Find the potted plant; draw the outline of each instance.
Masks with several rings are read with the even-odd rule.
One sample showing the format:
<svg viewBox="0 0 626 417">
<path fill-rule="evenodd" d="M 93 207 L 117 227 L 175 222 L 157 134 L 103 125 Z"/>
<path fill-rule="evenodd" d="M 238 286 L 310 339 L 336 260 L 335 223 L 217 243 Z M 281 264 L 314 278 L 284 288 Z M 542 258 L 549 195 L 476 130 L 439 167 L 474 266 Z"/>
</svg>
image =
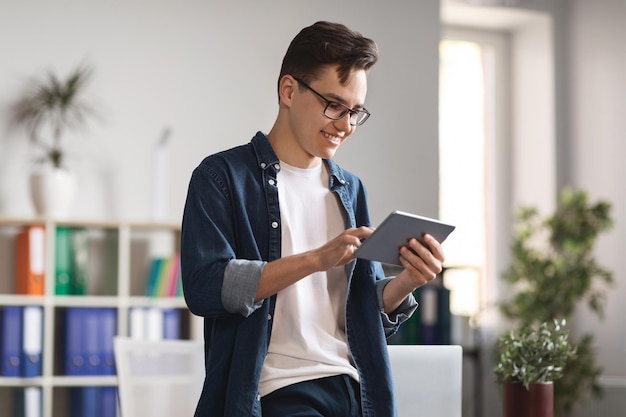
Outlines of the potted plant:
<svg viewBox="0 0 626 417">
<path fill-rule="evenodd" d="M 612 273 L 598 264 L 594 255 L 594 247 L 599 234 L 611 228 L 610 203 L 606 201 L 590 202 L 586 191 L 566 188 L 558 195 L 556 210 L 550 215 L 542 217 L 534 207 L 523 207 L 519 209 L 512 245 L 512 262 L 502 277 L 511 287 L 513 296 L 500 304 L 501 312 L 520 327 L 535 326 L 543 322 L 565 319 L 569 322 L 577 306 L 584 301 L 602 319 L 607 286 L 612 283 Z M 568 359 L 563 376 L 554 386 L 555 413 L 560 416 L 570 415 L 576 405 L 592 397 L 597 398 L 602 392 L 597 380 L 602 370 L 596 365 L 593 347 L 593 336 L 580 330 L 577 339 L 571 342 L 577 349 L 577 355 Z"/>
<path fill-rule="evenodd" d="M 576 349 L 568 341 L 569 332 L 565 328 L 565 319 L 560 322 L 555 320 L 552 324 L 545 322 L 536 327 L 525 326 L 516 333 L 512 331 L 502 336 L 499 340 L 498 346 L 500 358 L 494 371 L 498 381 L 503 387 L 503 417 L 552 417 L 554 410 L 554 382 L 562 377 L 565 365 L 570 359 L 575 357 Z"/>
<path fill-rule="evenodd" d="M 79 65 L 66 78 L 62 79 L 52 72 L 48 72 L 47 77 L 30 85 L 28 90 L 15 103 L 12 108 L 12 124 L 26 129 L 29 139 L 42 153 L 37 157 L 38 169 L 31 175 L 31 192 L 37 213 L 46 216 L 65 216 L 70 207 L 75 185 L 75 179 L 65 163 L 66 155 L 64 139 L 68 131 L 85 127 L 90 116 L 94 115 L 93 109 L 84 98 L 86 88 L 92 76 L 92 70 L 89 66 Z"/>
</svg>

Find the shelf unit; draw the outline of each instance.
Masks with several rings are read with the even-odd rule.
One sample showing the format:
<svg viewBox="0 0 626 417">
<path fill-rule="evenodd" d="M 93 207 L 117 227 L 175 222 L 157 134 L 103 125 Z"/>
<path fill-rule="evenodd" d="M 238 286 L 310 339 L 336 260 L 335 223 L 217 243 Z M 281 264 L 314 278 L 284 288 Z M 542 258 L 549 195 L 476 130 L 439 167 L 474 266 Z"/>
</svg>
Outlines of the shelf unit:
<svg viewBox="0 0 626 417">
<path fill-rule="evenodd" d="M 163 223 L 100 221 L 65 221 L 46 219 L 0 218 L 0 308 L 7 306 L 41 306 L 43 310 L 42 376 L 28 378 L 0 376 L 0 404 L 13 404 L 14 391 L 29 387 L 41 387 L 42 417 L 59 417 L 68 415 L 68 392 L 71 387 L 117 386 L 116 376 L 67 376 L 62 374 L 62 341 L 61 323 L 63 310 L 72 307 L 106 307 L 115 309 L 117 313 L 117 335 L 129 335 L 129 310 L 135 307 L 175 308 L 181 310 L 181 337 L 187 339 L 202 339 L 202 319 L 190 314 L 182 297 L 145 297 L 145 287 L 152 257 L 172 254 L 179 251 L 180 224 Z M 80 228 L 87 231 L 89 250 L 88 287 L 86 295 L 55 295 L 55 234 L 58 227 Z M 14 270 L 15 238 L 21 229 L 33 225 L 43 225 L 45 232 L 45 287 L 43 295 L 26 295 L 14 294 Z M 7 415 L 12 415 L 11 409 Z"/>
</svg>

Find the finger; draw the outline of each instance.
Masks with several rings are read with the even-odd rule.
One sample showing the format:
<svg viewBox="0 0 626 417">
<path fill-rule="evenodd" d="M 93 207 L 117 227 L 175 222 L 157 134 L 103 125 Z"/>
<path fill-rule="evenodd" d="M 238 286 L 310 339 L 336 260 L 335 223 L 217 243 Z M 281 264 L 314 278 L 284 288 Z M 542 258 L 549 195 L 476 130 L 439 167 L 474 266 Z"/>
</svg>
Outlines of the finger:
<svg viewBox="0 0 626 417">
<path fill-rule="evenodd" d="M 440 250 L 441 249 L 440 246 L 436 240 L 434 242 L 435 251 L 439 250 L 439 251 L 434 253 L 429 247 L 425 246 L 420 242 L 415 239 L 411 239 L 409 242 L 409 245 L 414 252 L 424 261 L 428 268 L 437 273 L 441 272 L 443 260 L 443 254 Z M 433 240 L 432 236 L 428 235 Z"/>
<path fill-rule="evenodd" d="M 442 264 L 444 261 L 444 253 L 440 242 L 437 241 L 432 235 L 428 234 L 424 234 L 424 241 L 435 258 L 439 260 Z"/>
<path fill-rule="evenodd" d="M 343 236 L 342 237 L 342 246 L 351 250 L 355 251 L 361 244 L 361 239 L 356 236 L 347 234 Z"/>
<path fill-rule="evenodd" d="M 350 244 L 344 247 L 342 258 L 341 260 L 341 264 L 344 264 L 351 261 L 356 258 L 355 257 L 355 253 L 358 248 L 356 245 Z"/>
<path fill-rule="evenodd" d="M 418 256 L 425 262 L 428 263 L 432 262 L 433 256 L 431 252 L 428 247 L 424 246 L 421 242 L 414 238 L 410 238 L 408 242 L 408 247 Z"/>
<path fill-rule="evenodd" d="M 416 254 L 414 251 L 405 246 L 401 248 L 400 254 L 411 266 L 414 273 L 420 275 L 424 280 L 429 281 L 435 279 L 441 270 L 441 265 L 438 261 L 428 262 L 428 260 L 435 259 L 429 254 L 428 256 Z M 421 249 L 425 249 L 423 245 Z"/>
<path fill-rule="evenodd" d="M 404 256 L 400 255 L 399 259 L 401 264 L 404 268 L 404 270 L 410 274 L 413 278 L 415 282 L 415 286 L 419 287 L 427 283 L 428 281 L 424 276 L 420 270 L 411 262 L 406 258 Z"/>
<path fill-rule="evenodd" d="M 361 226 L 362 227 L 348 229 L 344 232 L 359 239 L 360 240 L 366 239 L 368 237 L 373 233 L 374 229 L 373 227 Z"/>
</svg>

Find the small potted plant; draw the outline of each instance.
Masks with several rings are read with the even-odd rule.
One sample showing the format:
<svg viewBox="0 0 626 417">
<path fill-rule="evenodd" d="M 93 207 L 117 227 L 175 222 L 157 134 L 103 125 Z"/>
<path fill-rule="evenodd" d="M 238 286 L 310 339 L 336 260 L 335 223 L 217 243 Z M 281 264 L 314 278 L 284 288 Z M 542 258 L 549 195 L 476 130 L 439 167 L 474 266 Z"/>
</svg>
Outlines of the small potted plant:
<svg viewBox="0 0 626 417">
<path fill-rule="evenodd" d="M 85 127 L 90 116 L 94 115 L 94 111 L 84 98 L 85 91 L 93 72 L 89 66 L 77 66 L 64 80 L 52 72 L 48 72 L 47 77 L 32 84 L 22 97 L 17 100 L 12 108 L 12 124 L 23 128 L 27 131 L 29 140 L 43 152 L 37 157 L 38 169 L 31 175 L 31 192 L 37 213 L 46 216 L 62 216 L 66 214 L 71 202 L 74 190 L 75 179 L 65 163 L 66 154 L 64 140 L 67 132 Z"/>
<path fill-rule="evenodd" d="M 553 417 L 554 407 L 553 397 L 554 393 L 553 383 L 562 376 L 564 367 L 568 360 L 576 355 L 576 348 L 571 345 L 568 340 L 569 333 L 565 328 L 565 319 L 560 322 L 556 320 L 552 323 L 545 322 L 534 328 L 529 326 L 521 328 L 517 333 L 512 331 L 504 335 L 499 339 L 498 346 L 500 358 L 494 371 L 498 381 L 503 387 L 503 417 Z"/>
</svg>

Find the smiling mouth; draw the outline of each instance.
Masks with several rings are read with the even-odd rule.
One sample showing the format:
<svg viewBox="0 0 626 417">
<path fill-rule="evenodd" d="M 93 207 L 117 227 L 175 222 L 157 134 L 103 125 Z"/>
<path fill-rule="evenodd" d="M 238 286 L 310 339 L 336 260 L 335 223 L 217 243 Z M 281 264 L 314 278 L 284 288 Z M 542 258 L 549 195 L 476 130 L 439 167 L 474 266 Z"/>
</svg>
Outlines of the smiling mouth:
<svg viewBox="0 0 626 417">
<path fill-rule="evenodd" d="M 328 132 L 322 131 L 322 133 L 324 136 L 325 137 L 334 143 L 338 144 L 341 143 L 342 139 L 341 137 L 329 134 Z"/>
</svg>

